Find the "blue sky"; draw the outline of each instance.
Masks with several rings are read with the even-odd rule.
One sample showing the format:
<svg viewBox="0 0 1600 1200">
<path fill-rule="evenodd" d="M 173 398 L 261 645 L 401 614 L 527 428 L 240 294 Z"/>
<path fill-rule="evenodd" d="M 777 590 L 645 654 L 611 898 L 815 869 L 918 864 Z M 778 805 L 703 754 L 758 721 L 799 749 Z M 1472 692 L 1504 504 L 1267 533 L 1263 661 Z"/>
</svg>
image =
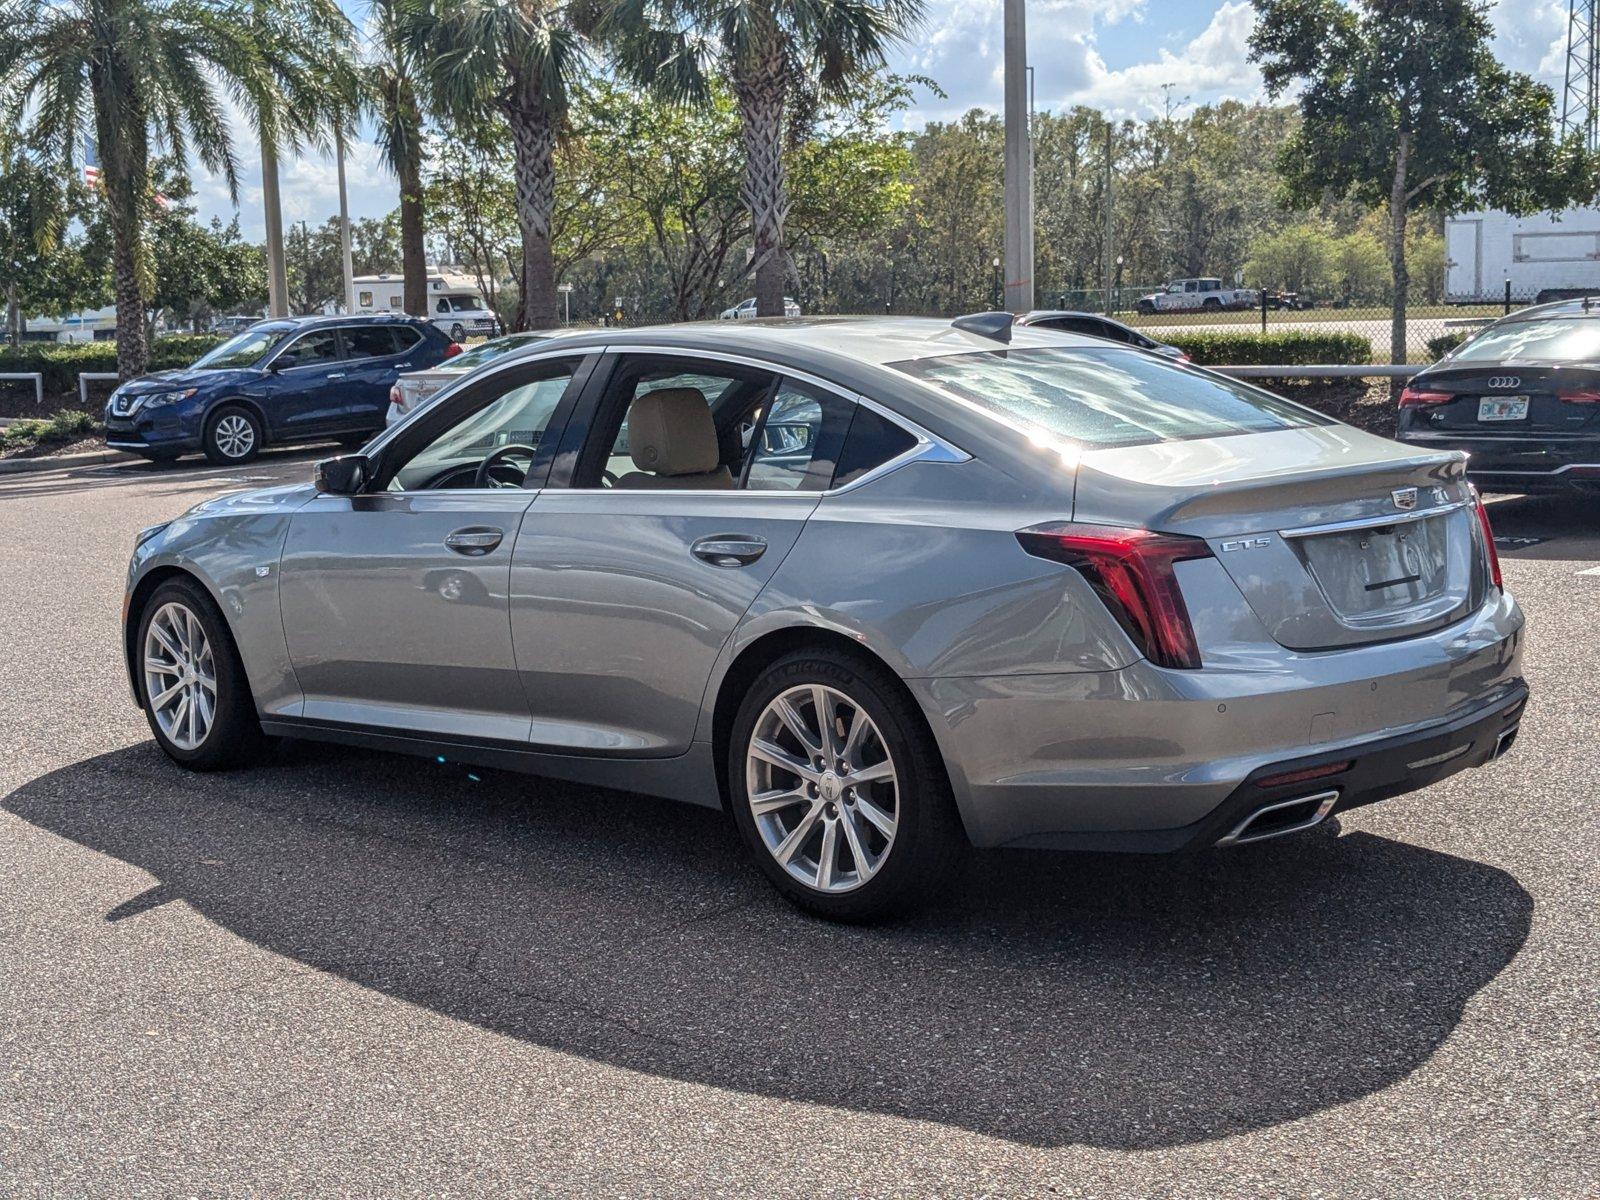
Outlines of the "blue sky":
<svg viewBox="0 0 1600 1200">
<path fill-rule="evenodd" d="M 1037 106 L 1048 110 L 1082 102 L 1126 116 L 1148 116 L 1160 110 L 1168 83 L 1174 100 L 1192 105 L 1224 98 L 1255 99 L 1261 95 L 1260 78 L 1246 60 L 1246 41 L 1254 19 L 1249 0 L 1028 0 L 1030 60 L 1035 69 Z M 927 0 L 928 22 L 915 41 L 894 54 L 892 68 L 937 79 L 947 97 L 923 93 L 906 120 L 913 125 L 957 115 L 972 107 L 1000 107 L 1001 0 Z M 1503 61 L 1560 88 L 1568 0 L 1498 0 L 1492 13 L 1497 32 L 1496 50 Z M 281 172 L 285 221 L 322 222 L 338 210 L 332 159 L 313 155 L 283 162 Z M 382 167 L 370 141 L 352 146 L 349 167 L 351 212 L 355 217 L 383 215 L 396 205 L 396 184 Z M 237 213 L 246 236 L 261 237 L 259 152 L 253 139 L 241 129 L 238 148 L 246 166 Z M 203 215 L 234 216 L 235 211 L 220 180 L 196 175 L 197 201 Z M 361 0 L 341 0 L 359 20 Z"/>
</svg>

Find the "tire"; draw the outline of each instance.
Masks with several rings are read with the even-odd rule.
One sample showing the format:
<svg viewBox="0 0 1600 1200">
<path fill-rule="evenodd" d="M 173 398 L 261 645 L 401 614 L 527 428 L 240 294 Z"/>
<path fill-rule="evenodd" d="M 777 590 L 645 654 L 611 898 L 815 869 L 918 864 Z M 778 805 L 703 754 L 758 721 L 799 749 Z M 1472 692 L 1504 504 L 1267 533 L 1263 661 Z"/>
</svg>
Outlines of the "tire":
<svg viewBox="0 0 1600 1200">
<path fill-rule="evenodd" d="M 966 846 L 944 763 L 921 715 L 894 678 L 877 665 L 840 651 L 819 648 L 787 654 L 764 671 L 746 693 L 733 725 L 728 758 L 729 802 L 735 824 L 763 874 L 789 901 L 812 914 L 838 921 L 864 923 L 904 912 L 926 901 L 936 889 L 948 887 Z M 834 769 L 816 772 L 818 688 L 833 717 L 829 751 Z M 749 752 L 756 737 L 798 764 L 801 745 L 811 747 L 806 777 Z M 837 770 L 843 733 L 857 726 L 858 711 L 867 718 L 849 771 Z M 749 801 L 753 784 L 756 794 L 791 792 L 757 817 Z M 811 739 L 805 743 L 777 706 L 780 696 Z M 852 776 L 865 772 L 881 775 L 886 763 L 892 777 L 852 786 Z M 778 856 L 786 847 L 793 851 L 787 866 Z M 861 859 L 870 863 L 870 873 L 860 870 Z M 824 858 L 832 864 L 825 880 Z"/>
<path fill-rule="evenodd" d="M 343 449 L 359 449 L 372 439 L 373 433 L 344 434 L 336 438 L 336 444 Z"/>
<path fill-rule="evenodd" d="M 1215 298 L 1208 298 L 1202 302 L 1202 308 L 1210 310 L 1219 310 L 1223 307 L 1221 301 Z"/>
<path fill-rule="evenodd" d="M 177 452 L 165 452 L 163 453 L 148 453 L 140 455 L 147 461 L 158 466 L 167 466 L 177 461 L 180 456 Z"/>
<path fill-rule="evenodd" d="M 171 760 L 198 772 L 225 769 L 252 761 L 264 741 L 251 692 L 235 644 L 219 610 L 200 585 L 187 577 L 170 579 L 155 590 L 141 612 L 135 645 L 135 672 L 141 705 L 157 744 Z M 179 693 L 168 701 L 163 696 L 176 689 Z M 207 699 L 210 705 L 210 721 L 205 721 Z M 206 678 L 215 686 L 206 689 Z M 159 709 L 153 700 L 163 700 Z"/>
<path fill-rule="evenodd" d="M 453 343 L 461 344 L 464 342 L 466 334 L 464 328 L 460 323 L 452 325 L 450 332 L 450 337 Z"/>
<path fill-rule="evenodd" d="M 1136 303 L 1136 308 L 1139 313 L 1145 315 L 1153 315 L 1157 312 L 1154 304 L 1146 300 L 1141 300 Z"/>
<path fill-rule="evenodd" d="M 240 405 L 223 405 L 210 414 L 206 422 L 202 441 L 204 454 L 210 462 L 220 465 L 239 465 L 253 460 L 259 453 L 264 441 L 264 431 L 258 416 Z"/>
</svg>

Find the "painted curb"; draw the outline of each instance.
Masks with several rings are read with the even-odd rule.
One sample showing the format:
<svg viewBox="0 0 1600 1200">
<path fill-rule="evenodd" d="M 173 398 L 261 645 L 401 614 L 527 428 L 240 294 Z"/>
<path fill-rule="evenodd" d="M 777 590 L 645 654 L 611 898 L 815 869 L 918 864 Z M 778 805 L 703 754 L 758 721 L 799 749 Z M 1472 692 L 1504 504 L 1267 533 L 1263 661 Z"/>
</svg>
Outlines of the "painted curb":
<svg viewBox="0 0 1600 1200">
<path fill-rule="evenodd" d="M 140 462 L 139 456 L 120 451 L 104 450 L 65 455 L 21 458 L 0 461 L 0 476 L 6 475 L 69 469 L 82 466 Z"/>
</svg>

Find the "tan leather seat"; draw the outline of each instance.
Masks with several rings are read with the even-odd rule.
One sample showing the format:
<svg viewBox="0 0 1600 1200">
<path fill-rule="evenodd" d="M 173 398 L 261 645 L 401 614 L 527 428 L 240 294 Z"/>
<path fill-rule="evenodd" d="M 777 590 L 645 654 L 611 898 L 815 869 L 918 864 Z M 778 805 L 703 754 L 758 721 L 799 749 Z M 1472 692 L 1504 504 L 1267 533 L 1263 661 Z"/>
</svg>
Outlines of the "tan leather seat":
<svg viewBox="0 0 1600 1200">
<path fill-rule="evenodd" d="M 733 490 L 734 481 L 729 469 L 721 464 L 715 423 L 704 395 L 696 388 L 669 388 L 646 393 L 633 400 L 628 416 L 629 453 L 637 470 L 622 475 L 613 487 L 620 489 L 672 489 Z"/>
</svg>

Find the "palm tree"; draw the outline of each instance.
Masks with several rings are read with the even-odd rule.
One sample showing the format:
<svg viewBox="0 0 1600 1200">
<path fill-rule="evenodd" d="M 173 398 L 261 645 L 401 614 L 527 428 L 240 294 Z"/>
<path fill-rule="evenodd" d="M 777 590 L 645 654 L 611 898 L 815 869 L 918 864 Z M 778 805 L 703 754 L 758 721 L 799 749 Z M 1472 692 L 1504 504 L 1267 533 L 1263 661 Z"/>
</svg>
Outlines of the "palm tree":
<svg viewBox="0 0 1600 1200">
<path fill-rule="evenodd" d="M 465 126 L 477 128 L 485 111 L 497 111 L 507 122 L 513 140 L 516 201 L 522 253 L 520 298 L 514 324 L 518 330 L 557 324 L 557 297 L 551 236 L 556 184 L 555 147 L 567 121 L 571 93 L 586 63 L 586 36 L 592 9 L 585 0 L 406 0 L 407 41 L 418 61 L 426 62 L 430 93 L 439 111 Z"/>
<path fill-rule="evenodd" d="M 601 30 L 616 47 L 620 66 L 638 82 L 674 102 L 704 103 L 709 93 L 709 73 L 718 71 L 726 78 L 738 103 L 745 160 L 742 195 L 752 220 L 753 252 L 749 268 L 755 275 L 758 316 L 784 315 L 784 287 L 792 270 L 783 234 L 789 203 L 783 152 L 786 121 L 793 122 L 822 95 L 837 92 L 861 76 L 883 66 L 888 48 L 908 35 L 923 20 L 924 0 L 612 0 Z"/>
<path fill-rule="evenodd" d="M 377 142 L 382 156 L 399 183 L 399 213 L 404 312 L 416 316 L 426 316 L 428 306 L 422 170 L 425 157 L 420 71 L 406 44 L 403 0 L 373 0 L 371 30 L 372 52 L 362 66 L 362 81 L 366 106 L 375 114 Z"/>
<path fill-rule="evenodd" d="M 143 308 L 154 281 L 146 240 L 153 196 L 150 166 L 152 145 L 185 165 L 191 156 L 223 177 L 236 201 L 239 169 L 225 101 L 239 109 L 269 147 L 317 140 L 329 112 L 330 81 L 348 70 L 349 24 L 331 0 L 0 0 L 0 127 L 22 129 L 25 140 L 70 176 L 78 148 L 90 138 L 96 143 L 112 244 L 113 292 L 117 310 L 118 373 L 125 379 L 143 372 L 149 360 Z"/>
</svg>

